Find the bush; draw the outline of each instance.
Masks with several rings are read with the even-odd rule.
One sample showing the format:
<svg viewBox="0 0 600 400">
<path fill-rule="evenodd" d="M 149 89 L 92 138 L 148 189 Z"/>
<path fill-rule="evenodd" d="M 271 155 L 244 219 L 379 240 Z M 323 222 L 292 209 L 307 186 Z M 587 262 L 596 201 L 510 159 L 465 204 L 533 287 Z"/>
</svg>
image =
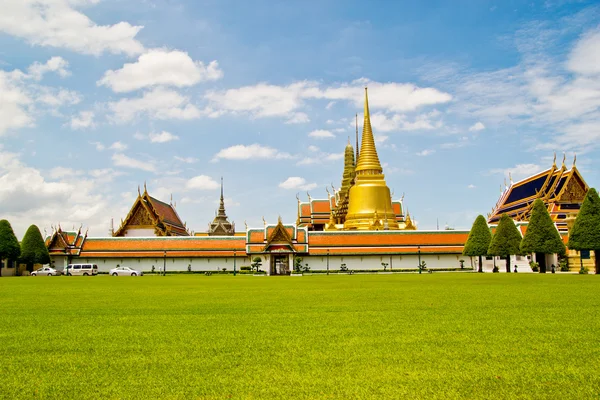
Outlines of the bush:
<svg viewBox="0 0 600 400">
<path fill-rule="evenodd" d="M 538 272 L 539 270 L 539 263 L 532 261 L 531 260 L 529 264 L 533 272 Z"/>
<path fill-rule="evenodd" d="M 579 274 L 588 274 L 589 270 L 587 267 L 583 266 L 582 267 L 579 271 Z"/>
<path fill-rule="evenodd" d="M 493 273 L 499 273 L 499 269 L 498 266 L 494 266 L 493 271 Z"/>
<path fill-rule="evenodd" d="M 252 269 L 252 267 L 248 266 L 241 266 L 240 270 L 243 271 L 251 271 Z"/>
<path fill-rule="evenodd" d="M 568 272 L 569 270 L 568 262 L 567 258 L 561 258 L 559 262 L 559 268 L 561 272 Z"/>
</svg>

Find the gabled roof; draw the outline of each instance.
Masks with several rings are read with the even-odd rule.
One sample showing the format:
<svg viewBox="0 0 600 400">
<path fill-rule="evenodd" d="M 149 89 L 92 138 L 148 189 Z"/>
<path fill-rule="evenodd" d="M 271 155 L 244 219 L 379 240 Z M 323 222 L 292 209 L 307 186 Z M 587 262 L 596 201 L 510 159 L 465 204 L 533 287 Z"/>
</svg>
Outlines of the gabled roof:
<svg viewBox="0 0 600 400">
<path fill-rule="evenodd" d="M 84 242 L 87 236 L 87 232 L 84 234 L 81 233 L 81 228 L 77 231 L 63 231 L 60 225 L 53 233 L 46 238 L 45 243 L 51 255 L 79 255 Z"/>
<path fill-rule="evenodd" d="M 560 169 L 554 164 L 550 168 L 515 183 L 511 182 L 502 193 L 496 205 L 488 216 L 488 223 L 496 223 L 504 213 L 517 220 L 522 221 L 528 220 L 534 200 L 540 199 L 545 202 L 554 221 L 566 227 L 566 224 L 556 220 L 564 219 L 566 214 L 578 210 L 589 188 L 574 163 L 571 169 L 567 170 L 564 161 Z"/>
<path fill-rule="evenodd" d="M 165 203 L 151 196 L 147 192 L 145 187 L 143 194 L 139 194 L 126 218 L 122 222 L 119 228 L 114 232 L 113 236 L 124 236 L 128 228 L 145 226 L 144 227 L 152 226 L 155 230 L 156 236 L 190 236 L 185 225 L 181 220 L 174 207 L 170 204 Z"/>
</svg>

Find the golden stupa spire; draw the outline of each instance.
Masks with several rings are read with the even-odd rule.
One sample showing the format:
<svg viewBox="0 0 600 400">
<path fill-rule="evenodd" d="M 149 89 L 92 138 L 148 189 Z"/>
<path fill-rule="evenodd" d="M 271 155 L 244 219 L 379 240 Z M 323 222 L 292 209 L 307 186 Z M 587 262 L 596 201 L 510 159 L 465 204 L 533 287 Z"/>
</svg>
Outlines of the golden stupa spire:
<svg viewBox="0 0 600 400">
<path fill-rule="evenodd" d="M 364 119 L 361 148 L 356 169 L 357 173 L 378 174 L 382 174 L 382 168 L 376 151 L 375 142 L 371 126 L 369 109 L 367 88 L 365 88 Z"/>
<path fill-rule="evenodd" d="M 396 230 L 400 228 L 393 210 L 390 191 L 386 184 L 381 165 L 377 153 L 370 120 L 367 89 L 365 87 L 364 121 L 361 147 L 356 165 L 354 185 L 350 187 L 348 198 L 348 209 L 344 223 L 344 230 L 366 230 L 379 228 L 379 224 L 388 226 L 390 230 Z"/>
</svg>

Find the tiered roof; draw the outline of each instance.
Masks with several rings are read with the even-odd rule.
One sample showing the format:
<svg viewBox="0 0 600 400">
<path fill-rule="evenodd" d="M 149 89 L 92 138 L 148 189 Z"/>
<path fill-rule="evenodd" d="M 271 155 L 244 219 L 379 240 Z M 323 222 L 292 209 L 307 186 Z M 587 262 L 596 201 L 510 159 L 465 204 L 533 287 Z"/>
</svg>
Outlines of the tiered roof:
<svg viewBox="0 0 600 400">
<path fill-rule="evenodd" d="M 220 205 L 216 215 L 213 221 L 209 225 L 208 236 L 231 236 L 235 235 L 235 225 L 229 221 L 225 211 L 223 191 L 223 178 L 221 178 L 221 186 Z"/>
<path fill-rule="evenodd" d="M 87 232 L 84 234 L 81 233 L 81 228 L 77 231 L 63 231 L 59 225 L 50 236 L 46 238 L 45 242 L 51 256 L 65 255 L 70 256 L 75 256 L 79 255 L 84 241 L 87 236 Z"/>
<path fill-rule="evenodd" d="M 555 163 L 548 169 L 515 183 L 511 179 L 510 186 L 506 185 L 496 205 L 488 216 L 488 223 L 497 223 L 504 212 L 516 221 L 529 221 L 534 200 L 539 199 L 543 200 L 559 230 L 568 230 L 566 221 L 568 214 L 577 214 L 589 188 L 574 163 L 571 169 L 567 169 L 563 161 L 562 165 L 559 169 Z"/>
<path fill-rule="evenodd" d="M 129 229 L 154 229 L 156 236 L 189 236 L 186 226 L 181 220 L 173 205 L 165 203 L 149 195 L 144 184 L 144 191 L 142 195 L 138 190 L 138 195 L 131 209 L 125 219 L 121 221 L 121 225 L 113 234 L 114 237 L 126 236 Z"/>
</svg>

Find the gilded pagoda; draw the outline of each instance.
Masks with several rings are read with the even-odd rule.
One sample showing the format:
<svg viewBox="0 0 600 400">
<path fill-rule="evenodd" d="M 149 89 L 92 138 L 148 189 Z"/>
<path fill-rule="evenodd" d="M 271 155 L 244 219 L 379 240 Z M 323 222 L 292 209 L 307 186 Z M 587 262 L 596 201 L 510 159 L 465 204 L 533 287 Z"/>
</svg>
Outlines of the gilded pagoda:
<svg viewBox="0 0 600 400">
<path fill-rule="evenodd" d="M 415 230 L 416 228 L 408 214 L 404 216 L 402 200 L 394 202 L 386 182 L 376 149 L 375 141 L 371 125 L 367 89 L 365 89 L 364 116 L 361 145 L 359 150 L 357 127 L 356 159 L 352 145 L 348 142 L 344 154 L 344 168 L 340 190 L 334 190 L 333 196 L 327 189 L 329 199 L 313 199 L 309 196 L 309 202 L 301 202 L 298 197 L 298 209 L 297 224 L 301 227 L 307 227 L 310 231 L 363 230 Z"/>
</svg>

